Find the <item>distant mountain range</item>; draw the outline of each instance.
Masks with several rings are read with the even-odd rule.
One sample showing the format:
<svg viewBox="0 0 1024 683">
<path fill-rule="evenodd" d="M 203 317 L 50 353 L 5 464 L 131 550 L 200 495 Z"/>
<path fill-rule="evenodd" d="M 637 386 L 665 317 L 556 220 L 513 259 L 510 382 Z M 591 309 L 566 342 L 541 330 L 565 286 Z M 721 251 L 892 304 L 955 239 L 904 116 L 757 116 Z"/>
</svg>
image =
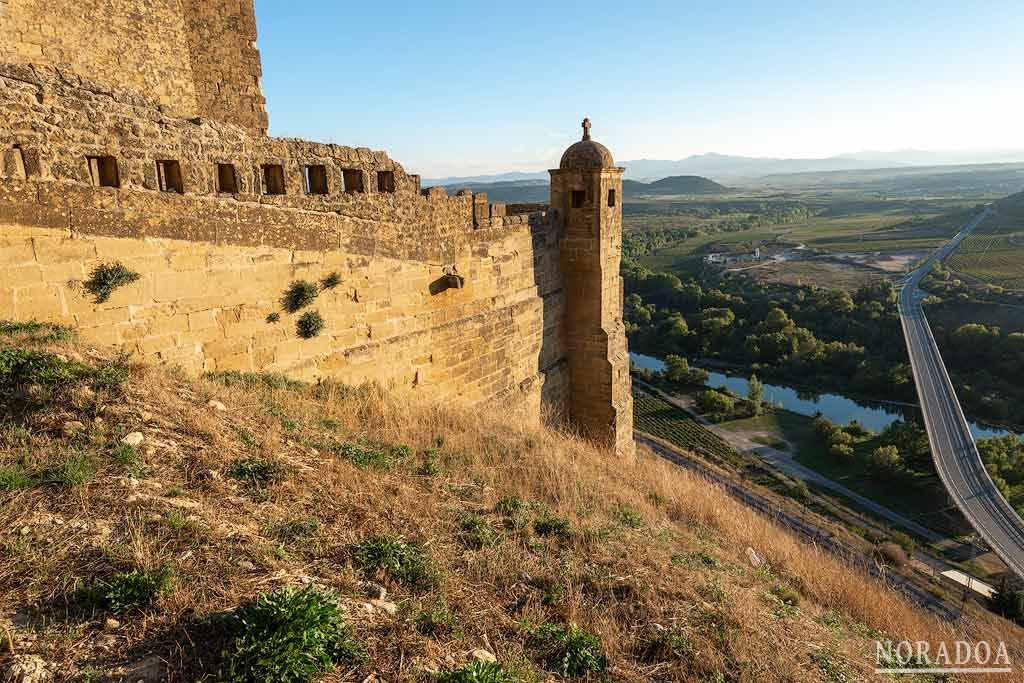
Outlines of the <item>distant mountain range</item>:
<svg viewBox="0 0 1024 683">
<path fill-rule="evenodd" d="M 818 159 L 748 157 L 711 153 L 691 156 L 680 160 L 657 160 L 643 159 L 617 162 L 627 169 L 623 177 L 634 180 L 648 181 L 674 176 L 702 176 L 725 182 L 736 179 L 795 173 L 822 172 L 900 167 L 1013 162 L 1024 161 L 1024 150 L 948 151 L 903 150 L 891 152 L 871 151 L 859 152 Z M 423 185 L 467 186 L 482 183 L 510 182 L 520 184 L 525 181 L 548 180 L 548 174 L 545 170 L 531 173 L 518 172 L 424 180 Z"/>
<path fill-rule="evenodd" d="M 445 186 L 451 195 L 460 189 L 470 189 L 475 192 L 485 192 L 490 201 L 508 203 L 545 203 L 549 201 L 549 184 L 546 180 L 532 179 L 513 181 L 457 183 Z M 705 177 L 688 175 L 667 177 L 652 183 L 646 183 L 630 180 L 623 180 L 623 197 L 667 195 L 687 195 L 714 194 L 726 191 L 730 189 Z"/>
</svg>

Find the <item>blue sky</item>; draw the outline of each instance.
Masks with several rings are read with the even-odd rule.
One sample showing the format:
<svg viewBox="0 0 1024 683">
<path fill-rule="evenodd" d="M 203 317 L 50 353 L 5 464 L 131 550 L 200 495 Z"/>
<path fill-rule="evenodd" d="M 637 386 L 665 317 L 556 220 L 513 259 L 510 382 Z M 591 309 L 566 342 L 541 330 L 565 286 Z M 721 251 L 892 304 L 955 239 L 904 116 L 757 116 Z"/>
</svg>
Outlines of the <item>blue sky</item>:
<svg viewBox="0 0 1024 683">
<path fill-rule="evenodd" d="M 255 0 L 271 133 L 386 150 L 409 171 L 432 177 L 548 168 L 578 135 L 581 117 L 591 117 L 594 137 L 608 145 L 618 159 L 672 159 L 708 152 L 762 156 L 815 157 L 865 150 L 1024 148 L 1024 92 L 1021 73 L 1024 63 L 1024 2 L 1017 0 L 890 2 L 633 2 L 368 3 Z"/>
</svg>

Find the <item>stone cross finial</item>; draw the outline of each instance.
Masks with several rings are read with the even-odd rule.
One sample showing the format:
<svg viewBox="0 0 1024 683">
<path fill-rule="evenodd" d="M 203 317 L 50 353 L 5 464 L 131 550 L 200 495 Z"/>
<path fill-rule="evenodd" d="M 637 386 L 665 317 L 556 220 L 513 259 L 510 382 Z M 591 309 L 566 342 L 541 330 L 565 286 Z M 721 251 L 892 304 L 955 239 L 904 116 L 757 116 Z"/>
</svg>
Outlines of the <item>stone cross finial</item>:
<svg viewBox="0 0 1024 683">
<path fill-rule="evenodd" d="M 590 132 L 592 125 L 588 118 L 584 118 L 582 123 L 583 131 L 583 136 L 582 140 L 586 141 L 591 139 Z"/>
</svg>

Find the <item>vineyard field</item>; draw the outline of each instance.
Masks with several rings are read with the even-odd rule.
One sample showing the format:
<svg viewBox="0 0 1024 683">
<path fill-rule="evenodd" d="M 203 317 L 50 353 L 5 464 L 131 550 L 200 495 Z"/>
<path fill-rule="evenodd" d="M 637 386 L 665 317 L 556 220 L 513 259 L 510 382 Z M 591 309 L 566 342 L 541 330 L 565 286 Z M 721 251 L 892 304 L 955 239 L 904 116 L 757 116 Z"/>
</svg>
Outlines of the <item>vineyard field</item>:
<svg viewBox="0 0 1024 683">
<path fill-rule="evenodd" d="M 949 259 L 947 265 L 952 269 L 977 278 L 989 283 L 1011 289 L 1024 289 L 1024 229 L 1013 232 L 981 232 L 971 235 Z"/>
<path fill-rule="evenodd" d="M 646 393 L 636 393 L 634 397 L 634 422 L 637 429 L 670 442 L 683 449 L 736 466 L 741 466 L 745 463 L 739 453 L 720 437 L 702 425 L 687 413 L 661 399 Z"/>
</svg>

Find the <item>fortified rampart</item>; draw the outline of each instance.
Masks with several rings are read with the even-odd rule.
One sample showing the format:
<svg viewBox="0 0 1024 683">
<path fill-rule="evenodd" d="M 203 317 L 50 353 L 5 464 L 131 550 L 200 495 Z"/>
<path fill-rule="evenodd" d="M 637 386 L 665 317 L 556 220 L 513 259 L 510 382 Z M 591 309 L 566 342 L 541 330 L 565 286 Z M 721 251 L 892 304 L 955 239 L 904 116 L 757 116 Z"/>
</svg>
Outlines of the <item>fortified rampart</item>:
<svg viewBox="0 0 1024 683">
<path fill-rule="evenodd" d="M 151 96 L 164 111 L 183 117 L 201 116 L 234 123 L 255 131 L 266 133 L 267 117 L 260 84 L 261 68 L 256 42 L 256 26 L 252 0 L 0 0 L 0 61 L 62 68 L 63 72 L 87 77 L 98 92 L 124 88 Z"/>
<path fill-rule="evenodd" d="M 14 57 L 0 69 L 0 317 L 56 321 L 72 326 L 88 341 L 118 347 L 149 360 L 178 364 L 193 372 L 216 370 L 278 371 L 309 379 L 328 377 L 344 382 L 378 381 L 390 387 L 428 392 L 438 398 L 471 402 L 504 401 L 537 418 L 542 412 L 571 418 L 588 434 L 624 451 L 631 448 L 631 411 L 618 270 L 621 212 L 613 200 L 621 169 L 563 169 L 564 182 L 553 183 L 553 207 L 491 205 L 484 195 L 420 188 L 420 179 L 379 151 L 265 136 L 252 108 L 240 107 L 230 88 L 253 75 L 257 100 L 259 63 L 241 65 L 225 91 L 203 91 L 231 61 L 215 55 L 215 47 L 188 51 L 189 61 L 125 54 L 139 73 L 104 71 L 105 49 L 73 55 L 71 65 L 56 66 L 63 48 L 87 37 L 41 33 L 42 56 L 33 53 L 34 27 L 56 25 L 60 7 L 24 0 L 1 1 L 0 34 L 24 26 Z M 95 39 L 128 31 L 165 35 L 176 44 L 218 43 L 210 32 L 225 32 L 219 45 L 246 44 L 240 58 L 255 54 L 251 2 L 93 1 L 100 16 L 111 19 Z M 101 301 L 84 286 L 98 265 L 118 263 L 140 276 Z M 282 301 L 294 281 L 323 283 L 311 305 L 291 313 Z M 325 323 L 317 335 L 305 339 L 297 333 L 297 319 L 315 310 Z M 234 10 L 210 22 L 197 19 L 222 4 Z M 149 88 L 151 81 L 181 76 L 170 91 Z M 568 186 L 590 182 L 581 196 Z"/>
</svg>

